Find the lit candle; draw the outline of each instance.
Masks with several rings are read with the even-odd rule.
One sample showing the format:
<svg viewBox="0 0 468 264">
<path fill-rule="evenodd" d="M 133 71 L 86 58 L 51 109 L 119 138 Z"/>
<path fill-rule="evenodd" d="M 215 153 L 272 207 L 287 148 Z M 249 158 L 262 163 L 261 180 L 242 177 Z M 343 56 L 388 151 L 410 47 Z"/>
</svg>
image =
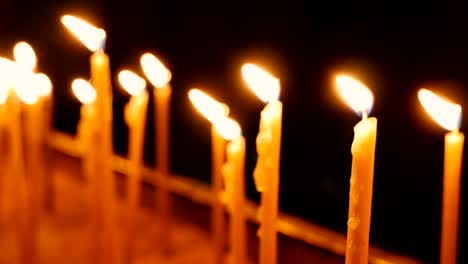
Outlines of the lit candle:
<svg viewBox="0 0 468 264">
<path fill-rule="evenodd" d="M 281 132 L 282 120 L 282 103 L 278 100 L 280 91 L 280 84 L 279 80 L 254 64 L 245 64 L 242 68 L 242 74 L 247 84 L 262 101 L 268 103 L 261 113 L 260 125 L 256 143 L 258 156 L 256 167 L 254 173 L 254 178 L 257 191 L 262 192 L 259 214 L 260 230 L 259 228 L 260 244 L 260 264 L 273 264 L 277 262 L 277 228 L 276 224 L 278 212 L 280 165 Z"/>
<path fill-rule="evenodd" d="M 95 113 L 94 104 L 96 96 L 96 92 L 89 82 L 81 78 L 77 78 L 72 83 L 72 91 L 75 96 L 82 104 L 80 108 L 80 117 L 77 128 L 77 135 L 80 148 L 81 146 L 82 168 L 83 172 L 88 183 L 88 206 L 89 214 L 88 212 L 89 223 L 94 225 L 97 218 L 99 208 L 95 201 L 99 200 L 94 196 L 98 195 L 96 180 L 99 175 L 96 175 L 95 167 L 96 157 L 95 158 L 94 144 L 98 144 L 96 134 L 98 129 L 94 127 L 95 123 Z"/>
<path fill-rule="evenodd" d="M 100 155 L 96 155 L 96 175 L 99 175 L 96 180 L 98 194 L 96 203 L 99 208 L 94 233 L 97 237 L 96 245 L 95 249 L 97 253 L 96 257 L 99 263 L 113 263 L 117 262 L 117 254 L 115 242 L 116 235 L 115 210 L 115 181 L 112 169 L 113 146 L 112 133 L 112 93 L 110 73 L 109 58 L 104 52 L 106 33 L 103 29 L 97 28 L 78 18 L 70 15 L 66 15 L 62 17 L 62 23 L 93 53 L 90 59 L 91 71 L 91 84 L 96 90 L 97 95 L 95 105 L 96 116 L 95 121 L 100 123 L 95 125 L 95 128 L 99 127 L 96 141 L 95 150 L 99 150 Z"/>
<path fill-rule="evenodd" d="M 26 71 L 17 64 L 10 65 L 15 68 L 11 73 L 14 75 L 12 79 L 12 84 L 17 97 L 13 96 L 8 97 L 7 102 L 11 148 L 12 164 L 13 175 L 17 178 L 16 185 L 18 195 L 17 199 L 18 239 L 21 251 L 19 255 L 20 257 L 20 263 L 28 264 L 37 262 L 37 242 L 38 212 L 34 192 L 36 188 L 32 183 L 35 179 L 30 179 L 26 176 L 22 138 L 21 107 L 18 97 L 25 105 L 33 105 L 37 102 L 38 94 L 32 89 L 33 77 L 33 73 Z"/>
<path fill-rule="evenodd" d="M 11 101 L 12 88 L 11 77 L 12 77 L 11 70 L 13 69 L 12 65 L 14 64 L 11 60 L 1 57 L 0 58 L 0 107 L 1 129 L 5 131 L 7 136 L 11 134 L 11 123 L 10 121 L 12 118 L 11 114 L 12 110 L 10 110 L 12 102 Z M 13 144 L 9 147 L 10 155 L 7 155 L 8 161 L 5 166 L 13 169 L 6 169 L 10 171 L 10 175 L 1 178 L 1 184 L 7 188 L 2 188 L 3 192 L 1 194 L 1 223 L 7 223 L 9 219 L 13 216 L 14 210 L 17 205 L 17 192 L 13 190 L 10 186 L 15 186 L 16 182 L 18 178 L 15 172 L 16 168 L 15 161 L 11 162 L 12 158 L 12 149 L 15 145 Z M 8 142 L 5 138 L 1 143 Z"/>
<path fill-rule="evenodd" d="M 214 246 L 214 257 L 215 263 L 219 264 L 224 263 L 223 256 L 225 241 L 224 232 L 225 234 L 225 227 L 223 203 L 220 198 L 223 187 L 223 183 L 221 173 L 221 168 L 224 162 L 225 150 L 225 141 L 214 125 L 215 121 L 228 115 L 229 109 L 226 105 L 219 102 L 201 91 L 197 89 L 191 89 L 188 95 L 192 103 L 199 112 L 207 119 L 211 122 L 212 126 L 211 130 L 212 168 L 212 190 L 214 198 L 212 202 L 212 213 L 211 222 Z"/>
<path fill-rule="evenodd" d="M 423 107 L 436 122 L 444 128 L 450 131 L 445 137 L 444 172 L 443 197 L 442 221 L 440 264 L 457 264 L 458 221 L 459 223 L 459 208 L 460 184 L 464 138 L 464 134 L 459 132 L 459 128 L 461 119 L 461 106 L 450 102 L 425 89 L 421 89 L 418 94 L 419 100 Z"/>
<path fill-rule="evenodd" d="M 368 264 L 369 235 L 370 229 L 374 166 L 377 122 L 376 118 L 368 118 L 368 113 L 373 105 L 373 96 L 371 92 L 365 85 L 354 79 L 345 75 L 340 75 L 336 77 L 336 82 L 340 93 L 344 99 L 351 107 L 356 112 L 362 114 L 362 120 L 354 128 L 355 134 L 351 149 L 352 157 L 353 155 L 351 173 L 349 203 L 347 243 L 346 252 L 346 264 Z"/>
<path fill-rule="evenodd" d="M 226 150 L 227 160 L 222 169 L 223 179 L 224 177 L 225 189 L 222 198 L 227 205 L 231 217 L 230 230 L 230 243 L 231 249 L 228 263 L 247 264 L 247 251 L 246 228 L 245 216 L 244 212 L 245 206 L 245 140 L 241 133 L 241 129 L 237 122 L 229 118 L 224 118 L 216 121 L 215 125 L 216 129 L 223 138 L 230 141 L 227 145 Z"/>
<path fill-rule="evenodd" d="M 152 85 L 156 88 L 154 92 L 155 120 L 156 132 L 155 140 L 156 144 L 156 165 L 159 176 L 159 189 L 157 193 L 157 203 L 159 211 L 160 226 L 160 244 L 163 252 L 169 253 L 170 225 L 170 208 L 169 177 L 169 142 L 170 108 L 171 88 L 169 84 L 171 77 L 171 72 L 153 55 L 149 53 L 145 53 L 140 60 L 143 71 L 145 75 Z"/>
<path fill-rule="evenodd" d="M 52 86 L 49 78 L 44 73 L 33 73 L 36 67 L 37 61 L 35 53 L 32 47 L 27 42 L 18 42 L 15 46 L 13 51 L 17 69 L 19 73 L 17 77 L 22 79 L 17 81 L 19 90 L 22 87 L 30 88 L 30 90 L 24 90 L 23 98 L 29 96 L 34 93 L 36 94 L 34 103 L 25 104 L 26 120 L 26 124 L 27 156 L 28 161 L 27 164 L 28 175 L 32 175 L 30 178 L 32 188 L 31 190 L 32 200 L 35 204 L 33 207 L 38 215 L 40 208 L 45 207 L 46 186 L 50 190 L 51 182 L 49 177 L 46 178 L 45 165 L 45 126 L 45 111 L 44 106 L 45 102 L 42 96 L 49 96 Z"/>
<path fill-rule="evenodd" d="M 138 200 L 140 192 L 141 171 L 143 163 L 144 141 L 146 118 L 148 99 L 148 94 L 145 89 L 146 85 L 146 81 L 134 73 L 128 70 L 124 70 L 119 73 L 118 78 L 121 85 L 132 97 L 125 107 L 124 117 L 129 129 L 129 140 L 128 144 L 130 164 L 127 183 L 127 205 L 126 215 L 127 222 L 126 239 L 124 239 L 124 263 L 130 264 L 134 262 L 135 241 L 135 218 L 138 212 Z"/>
</svg>

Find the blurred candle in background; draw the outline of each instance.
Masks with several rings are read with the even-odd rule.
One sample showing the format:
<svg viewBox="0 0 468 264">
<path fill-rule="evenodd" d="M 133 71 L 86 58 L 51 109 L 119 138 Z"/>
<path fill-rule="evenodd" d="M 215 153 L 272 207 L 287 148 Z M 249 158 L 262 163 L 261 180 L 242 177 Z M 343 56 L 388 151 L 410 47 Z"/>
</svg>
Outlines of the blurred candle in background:
<svg viewBox="0 0 468 264">
<path fill-rule="evenodd" d="M 440 264 L 453 264 L 457 263 L 458 227 L 459 219 L 460 189 L 462 162 L 464 138 L 464 134 L 459 132 L 459 128 L 461 119 L 461 106 L 450 102 L 440 97 L 426 89 L 421 89 L 418 93 L 418 97 L 420 102 L 429 115 L 441 126 L 450 131 L 445 136 L 444 168 L 443 193 L 442 222 L 441 242 Z"/>
<path fill-rule="evenodd" d="M 353 158 L 352 163 L 350 186 L 348 223 L 346 254 L 346 264 L 368 264 L 369 237 L 371 217 L 371 212 L 374 168 L 377 122 L 376 118 L 368 118 L 368 113 L 373 105 L 373 96 L 370 90 L 362 83 L 346 75 L 340 75 L 336 77 L 336 83 L 340 94 L 356 113 L 362 114 L 362 119 L 354 128 L 354 138 L 351 149 Z"/>
<path fill-rule="evenodd" d="M 29 264 L 37 263 L 38 253 L 37 255 L 38 223 L 38 206 L 36 202 L 37 196 L 35 182 L 35 172 L 30 170 L 26 174 L 26 168 L 30 167 L 25 165 L 25 159 L 24 148 L 22 140 L 23 130 L 21 119 L 22 103 L 29 107 L 33 107 L 38 98 L 38 93 L 33 88 L 33 73 L 19 65 L 12 63 L 12 83 L 16 96 L 8 96 L 7 105 L 9 116 L 9 133 L 11 145 L 11 153 L 13 166 L 12 176 L 16 178 L 17 202 L 18 238 L 20 253 L 20 263 Z M 33 131 L 26 131 L 26 138 L 30 138 Z M 28 155 L 28 160 L 32 157 Z"/>
<path fill-rule="evenodd" d="M 170 110 L 171 88 L 169 83 L 171 79 L 171 72 L 153 55 L 149 53 L 142 54 L 140 62 L 144 73 L 150 83 L 155 87 L 154 94 L 155 119 L 156 133 L 155 137 L 156 147 L 156 164 L 157 172 L 159 177 L 155 178 L 159 180 L 159 189 L 157 193 L 157 204 L 159 212 L 160 226 L 160 238 L 161 240 L 159 245 L 164 253 L 168 253 L 170 248 L 170 220 L 171 222 L 169 183 L 170 164 L 169 151 L 169 146 L 170 140 L 169 136 L 170 128 Z"/>
<path fill-rule="evenodd" d="M 135 223 L 138 213 L 138 204 L 140 195 L 141 173 L 142 167 L 144 162 L 143 158 L 144 148 L 144 141 L 148 100 L 148 92 L 145 90 L 146 84 L 145 80 L 129 70 L 124 70 L 118 73 L 118 78 L 121 85 L 131 96 L 130 101 L 125 105 L 124 117 L 125 121 L 129 128 L 128 152 L 130 163 L 129 163 L 127 183 L 126 220 L 127 227 L 124 242 L 124 264 L 130 264 L 135 262 L 135 243 L 136 231 Z"/>
<path fill-rule="evenodd" d="M 282 116 L 282 103 L 278 100 L 280 92 L 280 83 L 278 79 L 254 64 L 244 64 L 242 67 L 242 74 L 247 84 L 257 96 L 258 98 L 267 103 L 261 114 L 259 130 L 256 143 L 258 156 L 256 167 L 254 173 L 254 178 L 257 191 L 262 192 L 259 214 L 260 230 L 259 228 L 260 244 L 259 254 L 260 256 L 260 264 L 273 264 L 277 262 L 277 228 L 276 223 L 278 215 L 279 183 Z"/>
<path fill-rule="evenodd" d="M 95 190 L 97 177 L 95 169 L 96 155 L 93 145 L 97 137 L 92 134 L 98 131 L 93 127 L 96 125 L 95 118 L 95 108 L 94 104 L 96 97 L 96 92 L 89 82 L 81 78 L 77 78 L 72 83 L 72 91 L 74 95 L 82 104 L 80 108 L 80 117 L 77 128 L 78 145 L 81 147 L 82 169 L 88 184 L 87 188 L 88 194 L 88 224 L 95 224 L 98 212 L 98 206 L 96 203 L 97 190 Z"/>
<path fill-rule="evenodd" d="M 229 118 L 222 118 L 215 121 L 215 126 L 220 135 L 229 142 L 226 147 L 226 155 L 227 159 L 222 168 L 222 172 L 225 185 L 225 190 L 223 194 L 223 199 L 227 206 L 230 213 L 230 254 L 228 263 L 247 264 L 247 250 L 246 227 L 245 216 L 244 212 L 245 206 L 245 140 L 241 133 L 240 124 Z"/>
<path fill-rule="evenodd" d="M 229 114 L 229 109 L 226 105 L 219 102 L 203 92 L 197 89 L 191 89 L 188 94 L 190 100 L 197 110 L 212 124 L 211 131 L 211 158 L 212 162 L 211 166 L 212 180 L 212 189 L 213 195 L 211 220 L 211 224 L 214 247 L 214 263 L 219 264 L 224 263 L 225 231 L 225 225 L 223 204 L 220 198 L 223 187 L 223 182 L 221 174 L 221 168 L 224 162 L 225 150 L 225 141 L 216 128 L 214 124 L 216 121 L 225 117 Z"/>
<path fill-rule="evenodd" d="M 83 20 L 73 16 L 65 15 L 61 20 L 64 25 L 93 53 L 90 59 L 91 73 L 91 84 L 96 90 L 97 95 L 95 105 L 96 116 L 95 121 L 98 123 L 93 127 L 98 130 L 94 146 L 97 152 L 96 159 L 96 175 L 101 176 L 96 178 L 96 203 L 99 209 L 93 233 L 96 234 L 96 257 L 98 263 L 116 263 L 117 261 L 115 214 L 116 207 L 115 194 L 115 181 L 112 169 L 113 150 L 112 129 L 112 92 L 109 61 L 109 57 L 104 52 L 106 33 L 103 29 L 97 28 L 91 25 Z"/>
</svg>

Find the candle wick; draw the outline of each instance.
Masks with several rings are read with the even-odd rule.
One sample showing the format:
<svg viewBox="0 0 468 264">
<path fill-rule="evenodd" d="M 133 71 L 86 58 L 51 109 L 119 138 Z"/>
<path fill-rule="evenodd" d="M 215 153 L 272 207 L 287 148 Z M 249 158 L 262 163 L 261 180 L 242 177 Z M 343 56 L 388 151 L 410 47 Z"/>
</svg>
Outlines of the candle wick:
<svg viewBox="0 0 468 264">
<path fill-rule="evenodd" d="M 366 120 L 368 118 L 368 114 L 367 111 L 362 111 L 362 120 Z"/>
<path fill-rule="evenodd" d="M 103 38 L 99 47 L 98 52 L 104 52 L 106 47 L 106 38 Z"/>
</svg>

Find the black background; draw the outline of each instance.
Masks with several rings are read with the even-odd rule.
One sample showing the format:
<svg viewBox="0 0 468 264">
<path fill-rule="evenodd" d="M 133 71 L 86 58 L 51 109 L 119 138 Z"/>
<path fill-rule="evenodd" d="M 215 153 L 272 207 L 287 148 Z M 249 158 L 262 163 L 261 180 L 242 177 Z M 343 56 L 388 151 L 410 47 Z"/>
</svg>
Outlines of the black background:
<svg viewBox="0 0 468 264">
<path fill-rule="evenodd" d="M 346 228 L 353 128 L 360 118 L 336 96 L 332 80 L 336 72 L 345 71 L 359 78 L 371 88 L 376 99 L 371 115 L 378 117 L 378 128 L 371 237 L 371 243 L 433 263 L 438 262 L 444 131 L 423 112 L 415 95 L 420 87 L 426 87 L 439 91 L 465 107 L 468 100 L 466 93 L 468 61 L 468 26 L 467 5 L 455 2 L 399 1 L 385 2 L 240 0 L 156 1 L 144 0 L 122 1 L 24 1 L 2 0 L 0 4 L 0 55 L 11 56 L 11 49 L 16 41 L 25 40 L 31 43 L 38 53 L 40 70 L 48 74 L 54 83 L 56 128 L 73 134 L 79 115 L 79 105 L 71 94 L 69 85 L 74 77 L 88 77 L 90 52 L 70 35 L 60 23 L 60 16 L 66 13 L 78 15 L 105 29 L 108 36 L 107 51 L 110 55 L 115 82 L 116 73 L 124 67 L 139 71 L 139 58 L 143 52 L 151 51 L 164 61 L 173 74 L 173 90 L 171 140 L 171 168 L 173 172 L 210 182 L 210 126 L 193 109 L 186 96 L 188 89 L 194 87 L 203 89 L 230 106 L 232 115 L 241 125 L 247 140 L 247 162 L 246 175 L 249 198 L 258 199 L 251 175 L 256 162 L 255 139 L 258 129 L 259 112 L 265 105 L 242 83 L 240 66 L 247 61 L 258 63 L 280 78 L 282 83 L 281 98 L 284 104 L 280 209 L 345 233 Z M 122 117 L 123 107 L 129 96 L 115 83 L 114 87 L 115 137 L 115 151 L 126 153 L 127 130 Z M 462 200 L 459 253 L 460 263 L 468 262 L 468 228 L 464 223 L 467 216 L 466 194 Z M 150 111 L 146 155 L 149 164 L 153 161 L 153 115 Z M 462 132 L 466 127 L 466 118 L 462 122 Z"/>
</svg>

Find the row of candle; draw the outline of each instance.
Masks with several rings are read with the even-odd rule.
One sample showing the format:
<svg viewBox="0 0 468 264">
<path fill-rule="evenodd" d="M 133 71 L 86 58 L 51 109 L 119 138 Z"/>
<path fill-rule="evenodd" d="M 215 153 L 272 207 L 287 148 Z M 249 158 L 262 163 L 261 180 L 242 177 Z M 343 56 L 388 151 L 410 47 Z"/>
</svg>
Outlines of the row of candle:
<svg viewBox="0 0 468 264">
<path fill-rule="evenodd" d="M 106 36 L 105 31 L 72 16 L 64 16 L 61 22 L 93 52 L 91 59 L 91 85 L 82 79 L 73 81 L 72 89 L 79 100 L 83 102 L 78 134 L 84 150 L 83 167 L 91 184 L 92 193 L 90 218 L 95 228 L 92 233 L 96 235 L 96 262 L 115 262 L 118 257 L 115 244 L 115 219 L 114 180 L 111 166 L 112 158 L 112 109 L 111 104 L 112 98 L 109 59 L 103 49 Z M 245 140 L 237 123 L 228 117 L 229 108 L 213 99 L 199 90 L 191 90 L 189 96 L 196 107 L 212 124 L 214 193 L 213 228 L 216 234 L 216 259 L 220 262 L 223 240 L 219 234 L 223 231 L 222 216 L 223 212 L 222 205 L 226 204 L 232 219 L 230 226 L 231 258 L 234 263 L 247 263 L 246 231 L 244 213 L 245 195 L 244 178 Z M 276 264 L 277 244 L 276 220 L 278 213 L 279 176 L 282 114 L 282 104 L 279 100 L 280 80 L 254 64 L 245 64 L 242 68 L 242 74 L 247 84 L 261 100 L 268 103 L 261 114 L 260 129 L 257 139 L 258 160 L 254 173 L 255 186 L 262 194 L 259 215 L 260 227 L 259 231 L 260 241 L 259 257 L 261 264 Z M 346 263 L 368 263 L 368 254 L 377 118 L 367 118 L 373 102 L 373 95 L 365 85 L 346 75 L 336 77 L 336 83 L 342 96 L 363 119 L 354 127 L 355 135 L 351 150 L 353 156 L 349 204 L 348 234 L 346 252 Z M 444 170 L 444 201 L 441 255 L 441 263 L 455 263 L 458 216 L 458 200 L 463 138 L 458 129 L 461 107 L 444 100 L 427 90 L 420 90 L 419 97 L 421 103 L 433 118 L 451 132 L 446 137 L 446 150 Z M 142 161 L 143 141 L 148 100 L 145 80 L 129 70 L 119 72 L 118 81 L 133 96 L 125 108 L 125 120 L 130 129 L 129 152 L 130 163 L 126 205 L 126 233 L 124 259 L 126 263 L 133 263 L 135 229 L 134 218 L 137 208 Z M 157 198 L 161 222 L 161 245 L 164 250 L 168 249 L 170 214 L 170 202 L 168 188 L 169 163 L 168 159 L 170 86 L 171 72 L 152 54 L 144 54 L 141 59 L 141 66 L 146 77 L 156 89 L 155 94 L 155 113 L 157 120 L 156 140 L 158 177 L 161 186 Z M 27 104 L 34 106 L 41 105 L 36 102 L 42 94 L 38 91 L 47 90 L 50 94 L 50 89 L 23 90 L 34 84 L 43 84 L 45 78 L 40 79 L 19 78 L 7 85 L 15 87 L 16 94 Z M 22 76 L 43 76 L 38 74 L 30 75 L 34 68 L 33 63 L 15 53 L 15 63 L 8 61 L 8 65 L 16 65 L 29 71 L 21 71 Z M 13 129 L 18 122 L 10 122 Z M 225 148 L 224 140 L 230 141 Z M 24 167 L 18 162 L 18 169 Z M 33 127 L 41 126 L 36 123 Z"/>
<path fill-rule="evenodd" d="M 22 263 L 35 263 L 37 254 L 36 249 L 36 239 L 39 213 L 41 208 L 45 207 L 48 201 L 46 199 L 47 195 L 46 190 L 50 190 L 50 183 L 45 172 L 43 150 L 45 137 L 51 117 L 51 95 L 52 85 L 47 75 L 36 72 L 37 59 L 33 49 L 27 42 L 18 42 L 13 49 L 14 60 L 0 57 L 0 116 L 2 128 L 6 130 L 9 141 L 9 172 L 13 177 L 4 177 L 3 182 L 8 178 L 16 191 L 3 196 L 6 205 L 11 202 L 14 206 L 13 216 L 17 219 L 17 236 L 18 246 L 21 250 L 20 259 Z"/>
<path fill-rule="evenodd" d="M 217 260 L 221 260 L 222 242 L 222 200 L 227 206 L 232 218 L 230 231 L 231 237 L 231 255 L 233 263 L 246 263 L 247 256 L 245 232 L 244 206 L 245 202 L 244 177 L 245 142 L 238 124 L 228 117 L 229 108 L 197 90 L 191 90 L 189 97 L 197 108 L 213 125 L 213 177 L 215 198 L 213 214 L 213 228 L 216 238 Z M 281 138 L 282 104 L 279 100 L 280 88 L 279 80 L 254 64 L 247 64 L 242 67 L 242 73 L 247 84 L 261 100 L 268 103 L 261 114 L 260 129 L 257 139 L 258 160 L 254 173 L 255 184 L 258 191 L 262 193 L 259 217 L 260 227 L 259 231 L 260 241 L 259 255 L 261 264 L 269 264 L 276 263 L 277 246 L 276 221 L 278 212 L 279 166 Z M 368 118 L 368 113 L 373 103 L 373 95 L 365 85 L 346 75 L 340 75 L 335 80 L 340 93 L 355 111 L 362 114 L 362 121 L 355 126 L 355 136 L 351 150 L 353 156 L 350 187 L 348 227 L 346 254 L 346 263 L 367 263 L 371 214 L 372 192 L 377 123 L 377 118 Z M 418 95 L 422 105 L 435 120 L 452 132 L 447 135 L 446 141 L 443 224 L 441 250 L 441 263 L 455 263 L 458 217 L 458 198 L 463 140 L 463 136 L 458 130 L 461 111 L 461 107 L 444 100 L 427 90 L 421 90 Z M 119 75 L 119 81 L 133 97 L 125 109 L 125 119 L 130 128 L 129 153 L 132 166 L 129 177 L 127 254 L 131 256 L 133 236 L 133 216 L 135 209 L 142 155 L 144 123 L 146 116 L 147 94 L 144 90 L 145 84 L 144 79 L 129 71 L 122 71 Z M 143 71 L 152 84 L 159 89 L 155 92 L 155 103 L 158 129 L 156 138 L 159 168 L 162 190 L 158 200 L 163 213 L 161 217 L 163 230 L 168 230 L 169 216 L 169 207 L 167 187 L 168 163 L 167 158 L 169 89 L 170 72 L 152 55 L 146 54 L 140 59 Z M 102 29 L 97 29 L 74 17 L 65 16 L 62 21 L 92 50 L 96 50 L 97 44 L 90 44 L 89 33 L 95 31 L 94 36 L 105 36 Z M 222 166 L 224 158 L 224 143 L 221 138 L 230 141 L 226 147 L 226 163 Z M 162 237 L 162 245 L 166 245 L 168 236 L 166 232 Z M 86 35 L 79 32 L 85 27 Z M 127 257 L 127 262 L 131 262 L 131 257 Z M 225 188 L 222 192 L 223 181 Z"/>
</svg>

